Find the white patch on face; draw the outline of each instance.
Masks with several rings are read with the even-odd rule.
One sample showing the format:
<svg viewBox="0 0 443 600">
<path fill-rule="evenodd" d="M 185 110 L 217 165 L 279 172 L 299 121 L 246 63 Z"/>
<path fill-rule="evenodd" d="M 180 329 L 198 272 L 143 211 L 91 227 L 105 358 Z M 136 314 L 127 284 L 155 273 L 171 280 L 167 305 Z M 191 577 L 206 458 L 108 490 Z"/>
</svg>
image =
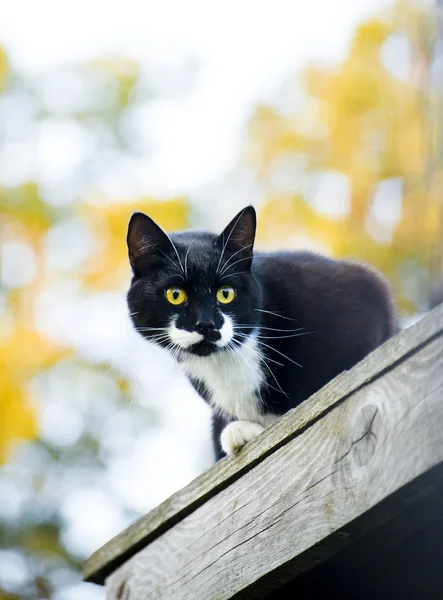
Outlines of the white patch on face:
<svg viewBox="0 0 443 600">
<path fill-rule="evenodd" d="M 203 340 L 204 336 L 197 332 L 192 332 L 182 329 L 177 328 L 175 323 L 175 319 L 173 319 L 170 324 L 168 331 L 169 338 L 171 339 L 171 342 L 177 345 L 183 349 L 187 349 L 193 345 Z"/>
<path fill-rule="evenodd" d="M 260 388 L 266 375 L 262 367 L 262 357 L 257 339 L 255 334 L 251 334 L 244 343 L 234 348 L 202 357 L 190 354 L 184 355 L 182 364 L 187 374 L 195 380 L 202 381 L 210 393 L 210 401 L 212 406 L 221 413 L 230 417 L 259 424 L 266 427 L 279 417 L 277 415 L 263 414 L 260 393 Z"/>
<path fill-rule="evenodd" d="M 231 317 L 223 313 L 222 312 L 224 319 L 224 323 L 219 331 L 221 335 L 221 339 L 215 342 L 215 345 L 222 348 L 228 344 L 231 340 L 233 336 L 233 322 Z"/>
</svg>

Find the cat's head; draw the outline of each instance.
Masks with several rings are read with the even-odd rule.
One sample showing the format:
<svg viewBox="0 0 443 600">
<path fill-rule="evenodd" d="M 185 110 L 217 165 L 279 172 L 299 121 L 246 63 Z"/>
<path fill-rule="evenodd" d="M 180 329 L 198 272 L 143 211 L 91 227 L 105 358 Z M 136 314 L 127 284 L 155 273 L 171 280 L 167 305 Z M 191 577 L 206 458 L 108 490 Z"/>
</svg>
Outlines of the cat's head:
<svg viewBox="0 0 443 600">
<path fill-rule="evenodd" d="M 142 213 L 135 213 L 130 220 L 127 238 L 129 257 L 134 276 L 127 297 L 131 318 L 136 329 L 146 338 L 170 350 L 174 354 L 181 355 L 187 353 L 203 356 L 227 350 L 242 343 L 254 330 L 259 318 L 256 309 L 261 304 L 260 289 L 251 271 L 256 224 L 255 209 L 249 205 L 233 219 L 220 235 L 205 232 L 187 231 L 168 235 L 149 217 Z"/>
</svg>

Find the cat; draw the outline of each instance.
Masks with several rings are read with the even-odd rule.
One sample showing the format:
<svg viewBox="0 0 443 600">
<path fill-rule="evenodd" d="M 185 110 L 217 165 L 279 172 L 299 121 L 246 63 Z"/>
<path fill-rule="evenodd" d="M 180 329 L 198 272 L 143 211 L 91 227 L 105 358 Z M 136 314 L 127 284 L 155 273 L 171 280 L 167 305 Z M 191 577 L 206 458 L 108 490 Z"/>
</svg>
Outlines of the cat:
<svg viewBox="0 0 443 600">
<path fill-rule="evenodd" d="M 199 231 L 185 231 L 168 235 L 147 215 L 137 212 L 130 219 L 127 238 L 128 250 L 133 276 L 127 299 L 133 325 L 145 338 L 167 349 L 181 363 L 194 388 L 213 409 L 212 432 L 216 460 L 234 453 L 290 409 L 301 403 L 341 372 L 350 368 L 392 335 L 395 329 L 395 311 L 388 283 L 377 271 L 360 263 L 329 258 L 308 251 L 292 252 L 254 253 L 256 214 L 253 206 L 248 206 L 235 216 L 220 235 Z"/>
</svg>

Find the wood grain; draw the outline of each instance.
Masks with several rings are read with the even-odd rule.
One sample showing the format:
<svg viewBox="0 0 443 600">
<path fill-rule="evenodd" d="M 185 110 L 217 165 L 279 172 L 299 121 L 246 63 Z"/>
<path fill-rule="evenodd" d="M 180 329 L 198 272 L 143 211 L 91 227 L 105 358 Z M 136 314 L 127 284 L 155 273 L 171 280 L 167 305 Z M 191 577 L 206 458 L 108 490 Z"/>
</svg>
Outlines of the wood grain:
<svg viewBox="0 0 443 600">
<path fill-rule="evenodd" d="M 307 600 L 317 600 L 326 598 L 339 598 L 343 600 L 416 600 L 421 597 L 430 600 L 441 600 L 443 585 L 443 572 L 441 568 L 441 541 L 443 537 L 443 464 L 441 463 L 379 503 L 340 532 L 353 539 L 350 544 L 303 574 L 278 587 L 273 593 L 266 595 L 266 600 L 281 600 L 286 597 Z M 370 533 L 362 533 L 368 521 L 374 525 L 374 520 L 380 522 Z M 272 573 L 272 578 L 282 580 L 282 574 L 276 571 Z M 286 576 L 292 567 L 289 561 L 285 566 Z M 318 546 L 314 550 L 320 552 Z"/>
<path fill-rule="evenodd" d="M 266 456 L 251 469 L 213 496 L 116 570 L 107 580 L 108 599 L 118 599 L 123 585 L 130 600 L 160 599 L 219 600 L 236 597 L 262 598 L 277 585 L 271 575 L 278 573 L 279 585 L 287 578 L 304 572 L 329 557 L 352 541 L 354 523 L 359 522 L 359 535 L 370 531 L 391 519 L 405 506 L 423 499 L 432 487 L 419 485 L 420 479 L 443 462 L 443 336 L 437 335 L 407 352 L 379 377 L 374 378 L 325 410 L 321 419 L 314 419 L 309 426 L 299 427 L 298 434 Z M 395 493 L 395 502 L 389 502 L 390 496 Z"/>
<path fill-rule="evenodd" d="M 391 339 L 367 357 L 350 371 L 341 374 L 306 402 L 283 416 L 279 421 L 250 443 L 236 456 L 224 459 L 128 528 L 92 555 L 84 567 L 84 578 L 88 581 L 103 583 L 107 575 L 146 545 L 154 540 L 201 506 L 211 498 L 225 489 L 291 441 L 302 434 L 336 406 L 345 401 L 348 396 L 386 373 L 434 338 L 443 332 L 443 306 L 439 306 L 414 326 Z M 362 454 L 367 454 L 368 450 L 361 450 Z M 370 446 L 371 441 L 364 442 Z"/>
</svg>

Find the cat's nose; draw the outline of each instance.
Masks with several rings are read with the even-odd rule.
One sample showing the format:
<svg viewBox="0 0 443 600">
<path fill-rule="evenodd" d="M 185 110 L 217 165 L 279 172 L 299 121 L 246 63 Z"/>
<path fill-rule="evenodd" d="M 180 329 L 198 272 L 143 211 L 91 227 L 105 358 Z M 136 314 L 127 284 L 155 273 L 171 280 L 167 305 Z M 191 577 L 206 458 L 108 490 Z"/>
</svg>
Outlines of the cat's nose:
<svg viewBox="0 0 443 600">
<path fill-rule="evenodd" d="M 206 335 L 215 331 L 215 323 L 211 320 L 198 320 L 196 324 L 196 328 L 197 332 Z"/>
<path fill-rule="evenodd" d="M 214 343 L 221 339 L 221 333 L 217 330 L 213 321 L 198 321 L 196 324 L 196 328 L 197 332 L 203 335 L 206 341 Z"/>
</svg>

